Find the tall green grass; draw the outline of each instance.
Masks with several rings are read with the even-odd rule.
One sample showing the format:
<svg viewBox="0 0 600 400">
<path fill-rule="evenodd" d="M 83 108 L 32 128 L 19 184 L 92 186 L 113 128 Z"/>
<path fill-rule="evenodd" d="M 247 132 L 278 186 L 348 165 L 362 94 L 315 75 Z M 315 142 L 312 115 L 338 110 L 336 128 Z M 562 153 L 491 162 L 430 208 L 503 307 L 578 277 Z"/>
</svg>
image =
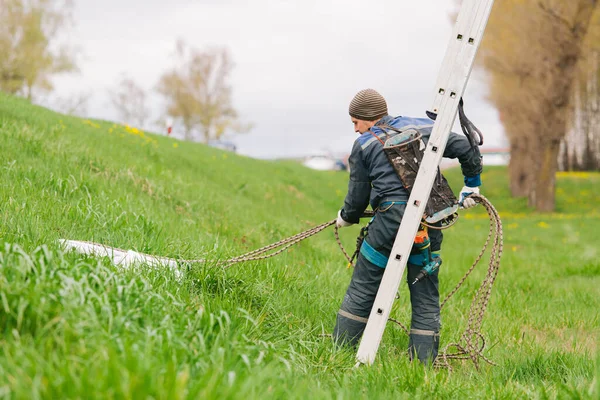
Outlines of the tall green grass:
<svg viewBox="0 0 600 400">
<path fill-rule="evenodd" d="M 428 369 L 408 361 L 406 334 L 389 324 L 374 366 L 353 369 L 355 350 L 334 347 L 325 334 L 330 332 L 351 274 L 330 229 L 267 261 L 241 264 L 224 271 L 211 264 L 191 266 L 180 280 L 169 271 L 141 266 L 122 271 L 107 261 L 62 252 L 56 241 L 61 238 L 94 241 L 121 248 L 169 257 L 222 259 L 254 249 L 334 218 L 344 198 L 348 175 L 342 172 L 314 172 L 294 163 L 255 160 L 199 145 L 181 142 L 102 121 L 91 121 L 63 116 L 0 93 L 0 396 L 4 398 L 416 398 L 599 398 L 600 363 L 598 352 L 600 296 L 599 229 L 600 173 L 558 175 L 557 213 L 539 214 L 527 209 L 525 199 L 510 199 L 505 168 L 485 168 L 482 192 L 492 201 L 503 217 L 505 250 L 500 272 L 482 328 L 488 343 L 486 353 L 498 366 L 483 365 L 479 372 L 469 363 L 454 362 L 452 372 Z M 445 233 L 441 290 L 447 294 L 471 264 L 487 236 L 489 222 L 483 210 L 463 212 L 458 224 Z M 469 303 L 485 272 L 483 265 L 443 310 L 442 346 L 458 339 L 465 326 Z M 403 284 L 392 315 L 406 323 L 410 315 L 407 289 Z M 341 231 L 343 243 L 351 249 L 358 226 Z M 447 175 L 454 189 L 462 186 L 460 171 L 451 169 Z"/>
</svg>

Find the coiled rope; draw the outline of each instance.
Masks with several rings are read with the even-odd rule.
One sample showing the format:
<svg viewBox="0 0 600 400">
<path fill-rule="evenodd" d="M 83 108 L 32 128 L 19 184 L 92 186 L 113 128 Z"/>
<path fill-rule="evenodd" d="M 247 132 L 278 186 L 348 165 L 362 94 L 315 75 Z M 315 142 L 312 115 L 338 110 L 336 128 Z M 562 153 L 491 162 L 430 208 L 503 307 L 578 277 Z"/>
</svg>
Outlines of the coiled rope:
<svg viewBox="0 0 600 400">
<path fill-rule="evenodd" d="M 490 242 L 493 242 L 491 249 L 487 272 L 471 303 L 467 325 L 459 342 L 448 344 L 435 361 L 434 366 L 451 368 L 448 360 L 455 359 L 471 359 L 478 370 L 480 358 L 491 365 L 497 365 L 482 354 L 486 345 L 484 336 L 480 331 L 484 316 L 491 294 L 492 288 L 498 273 L 503 249 L 503 229 L 500 217 L 494 206 L 483 196 L 479 194 L 474 194 L 470 196 L 485 208 L 490 218 L 490 229 L 483 248 L 469 269 L 456 286 L 445 298 L 441 304 L 442 309 L 450 298 L 455 294 L 475 268 L 482 258 L 486 251 Z"/>
<path fill-rule="evenodd" d="M 455 287 L 443 300 L 440 307 L 441 310 L 451 297 L 457 292 L 479 263 L 488 248 L 490 241 L 493 241 L 487 272 L 471 303 L 467 326 L 458 342 L 448 344 L 439 354 L 434 363 L 434 367 L 452 369 L 449 360 L 471 359 L 478 370 L 480 358 L 491 365 L 497 365 L 483 354 L 486 344 L 485 338 L 480 331 L 486 309 L 491 295 L 492 287 L 497 275 L 503 250 L 503 231 L 501 219 L 496 209 L 484 196 L 472 193 L 471 197 L 485 208 L 490 218 L 490 229 L 486 240 L 481 251 L 471 266 Z M 409 336 L 409 331 L 407 327 L 396 319 L 390 318 L 388 320 L 397 324 Z"/>
</svg>

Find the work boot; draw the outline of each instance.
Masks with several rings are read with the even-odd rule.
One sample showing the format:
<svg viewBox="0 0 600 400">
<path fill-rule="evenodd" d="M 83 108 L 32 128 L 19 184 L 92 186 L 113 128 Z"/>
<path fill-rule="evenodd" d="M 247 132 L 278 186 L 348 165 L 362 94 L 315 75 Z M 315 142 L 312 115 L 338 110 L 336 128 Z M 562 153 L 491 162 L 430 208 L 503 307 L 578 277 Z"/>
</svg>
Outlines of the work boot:
<svg viewBox="0 0 600 400">
<path fill-rule="evenodd" d="M 336 344 L 355 346 L 357 345 L 365 329 L 367 319 L 354 315 L 342 310 L 340 310 L 337 315 L 335 327 L 333 333 L 333 339 Z"/>
<path fill-rule="evenodd" d="M 419 361 L 425 365 L 431 365 L 437 357 L 439 349 L 439 332 L 411 329 L 409 337 L 409 344 L 408 349 L 409 357 L 411 361 L 416 357 Z"/>
</svg>

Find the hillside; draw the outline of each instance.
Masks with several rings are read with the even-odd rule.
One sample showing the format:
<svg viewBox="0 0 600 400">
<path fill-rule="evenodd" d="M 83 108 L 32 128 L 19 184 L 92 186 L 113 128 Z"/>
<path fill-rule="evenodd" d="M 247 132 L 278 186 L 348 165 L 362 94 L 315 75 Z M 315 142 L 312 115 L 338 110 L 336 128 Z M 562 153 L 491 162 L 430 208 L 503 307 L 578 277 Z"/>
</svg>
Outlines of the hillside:
<svg viewBox="0 0 600 400">
<path fill-rule="evenodd" d="M 388 398 L 441 397 L 448 398 L 599 397 L 600 275 L 598 224 L 600 217 L 600 173 L 558 174 L 557 213 L 540 215 L 527 209 L 525 199 L 510 199 L 504 167 L 486 168 L 482 190 L 500 212 L 504 223 L 504 257 L 483 328 L 488 345 L 486 355 L 499 365 L 475 370 L 472 364 L 456 362 L 452 373 L 411 365 L 406 355 L 407 336 L 392 324 L 388 326 L 375 366 L 353 370 L 355 351 L 334 348 L 325 334 L 330 332 L 351 273 L 335 241 L 332 227 L 268 261 L 241 264 L 224 271 L 209 264 L 192 266 L 180 281 L 168 271 L 140 267 L 124 271 L 104 261 L 61 252 L 57 239 L 86 240 L 157 255 L 181 258 L 226 258 L 260 247 L 334 218 L 344 199 L 348 173 L 313 171 L 292 162 L 259 161 L 197 144 L 182 142 L 107 122 L 67 117 L 0 93 L 0 328 L 0 396 L 8 398 Z M 463 213 L 457 225 L 445 233 L 441 290 L 445 294 L 455 285 L 477 255 L 488 233 L 487 215 L 480 209 Z M 465 325 L 469 302 L 485 270 L 484 264 L 443 311 L 442 346 L 457 339 Z M 392 315 L 403 322 L 409 321 L 408 292 L 403 285 Z M 350 251 L 359 227 L 342 230 L 342 240 Z M 462 186 L 458 168 L 446 173 L 455 191 Z"/>
</svg>

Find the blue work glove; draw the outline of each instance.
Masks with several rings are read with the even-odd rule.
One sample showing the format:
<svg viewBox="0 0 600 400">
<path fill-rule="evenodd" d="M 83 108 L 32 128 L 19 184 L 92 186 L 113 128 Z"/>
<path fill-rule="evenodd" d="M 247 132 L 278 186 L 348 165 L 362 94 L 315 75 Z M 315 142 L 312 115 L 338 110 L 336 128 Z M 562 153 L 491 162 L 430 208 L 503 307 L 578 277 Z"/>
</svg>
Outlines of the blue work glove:
<svg viewBox="0 0 600 400">
<path fill-rule="evenodd" d="M 347 227 L 353 225 L 353 223 L 345 221 L 341 216 L 341 209 L 338 213 L 338 214 L 336 222 L 336 227 L 339 228 Z"/>
<path fill-rule="evenodd" d="M 460 194 L 459 203 L 460 206 L 465 209 L 471 208 L 477 204 L 475 200 L 473 198 L 467 197 L 469 195 L 475 193 L 475 194 L 479 194 L 479 187 L 472 187 L 464 186 L 461 190 Z"/>
</svg>

